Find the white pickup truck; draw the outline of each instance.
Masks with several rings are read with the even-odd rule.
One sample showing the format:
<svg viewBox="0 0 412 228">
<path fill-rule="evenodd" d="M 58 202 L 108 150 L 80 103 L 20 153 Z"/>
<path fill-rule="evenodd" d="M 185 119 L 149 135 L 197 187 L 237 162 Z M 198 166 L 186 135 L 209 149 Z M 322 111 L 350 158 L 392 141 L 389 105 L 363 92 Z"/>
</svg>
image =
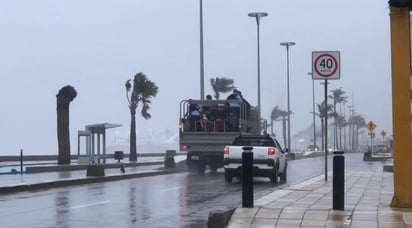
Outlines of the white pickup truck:
<svg viewBox="0 0 412 228">
<path fill-rule="evenodd" d="M 287 162 L 286 153 L 285 153 L 277 140 L 269 135 L 239 135 L 233 140 L 232 144 L 225 147 L 224 150 L 224 159 L 225 181 L 231 183 L 233 177 L 241 178 L 242 160 L 242 154 L 244 151 L 243 147 L 252 147 L 253 156 L 254 176 L 259 177 L 269 177 L 272 183 L 278 183 L 278 177 L 282 181 L 286 182 L 287 178 Z"/>
</svg>

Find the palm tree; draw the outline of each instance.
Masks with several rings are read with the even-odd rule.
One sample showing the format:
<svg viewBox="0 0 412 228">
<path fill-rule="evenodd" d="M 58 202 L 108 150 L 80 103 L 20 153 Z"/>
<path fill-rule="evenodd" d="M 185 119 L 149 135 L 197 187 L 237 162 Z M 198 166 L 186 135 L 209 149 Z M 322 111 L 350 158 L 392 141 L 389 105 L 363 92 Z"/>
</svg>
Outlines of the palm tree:
<svg viewBox="0 0 412 228">
<path fill-rule="evenodd" d="M 353 118 L 352 119 L 353 127 L 355 134 L 353 134 L 352 145 L 352 150 L 356 149 L 354 148 L 359 148 L 359 132 L 360 128 L 362 128 L 366 127 L 366 122 L 364 118 L 360 115 L 355 115 L 351 117 Z"/>
<path fill-rule="evenodd" d="M 57 127 L 58 149 L 58 165 L 69 165 L 71 160 L 70 157 L 70 143 L 69 120 L 69 105 L 77 95 L 77 91 L 72 86 L 68 85 L 60 89 L 56 96 L 57 100 Z"/>
<path fill-rule="evenodd" d="M 344 116 L 340 115 L 338 115 L 337 120 L 337 125 L 339 129 L 338 134 L 339 132 L 338 143 L 338 149 L 343 149 L 342 144 L 342 128 L 344 128 L 347 124 L 347 122 Z"/>
<path fill-rule="evenodd" d="M 233 79 L 229 79 L 224 77 L 220 78 L 216 77 L 215 79 L 213 78 L 210 79 L 210 82 L 213 90 L 215 94 L 214 95 L 215 99 L 218 100 L 219 100 L 220 96 L 220 93 L 226 93 L 231 91 L 237 87 L 233 86 L 234 81 Z"/>
<path fill-rule="evenodd" d="M 287 147 L 288 143 L 287 145 L 286 128 L 286 123 L 288 115 L 288 112 L 283 110 L 280 111 L 280 115 L 282 118 L 282 128 L 284 143 L 284 147 Z M 286 148 L 289 150 L 290 152 L 290 148 Z"/>
<path fill-rule="evenodd" d="M 274 131 L 274 122 L 279 120 L 280 116 L 281 118 L 282 110 L 277 106 L 276 106 L 272 109 L 271 116 L 271 135 L 274 136 L 275 136 L 273 129 Z"/>
<path fill-rule="evenodd" d="M 336 145 L 338 141 L 337 124 L 338 126 L 337 119 L 339 115 L 337 112 L 336 108 L 337 104 L 344 103 L 346 102 L 347 97 L 342 95 L 346 94 L 344 93 L 346 92 L 339 88 L 340 89 L 338 89 L 330 91 L 332 92 L 332 95 L 327 96 L 332 99 L 333 99 L 333 112 L 335 113 L 333 117 L 334 117 L 334 121 L 335 125 L 334 126 L 334 147 L 338 146 Z"/>
<path fill-rule="evenodd" d="M 328 104 L 326 108 L 326 106 L 324 101 L 323 100 L 321 104 L 317 104 L 318 109 L 318 113 L 314 113 L 321 119 L 321 124 L 322 142 L 322 151 L 325 151 L 324 144 L 324 140 L 326 136 L 325 137 L 324 130 L 325 117 L 329 118 L 333 109 L 333 105 L 329 104 Z"/>
<path fill-rule="evenodd" d="M 130 150 L 129 161 L 137 161 L 136 123 L 135 117 L 137 108 L 140 102 L 142 105 L 141 112 L 142 118 L 148 119 L 152 117 L 148 112 L 151 101 L 150 99 L 156 96 L 158 91 L 158 87 L 151 81 L 147 79 L 146 75 L 140 72 L 135 75 L 133 81 L 133 87 L 131 83 L 131 79 L 127 80 L 125 84 L 127 100 L 128 100 L 131 117 L 130 134 Z"/>
</svg>

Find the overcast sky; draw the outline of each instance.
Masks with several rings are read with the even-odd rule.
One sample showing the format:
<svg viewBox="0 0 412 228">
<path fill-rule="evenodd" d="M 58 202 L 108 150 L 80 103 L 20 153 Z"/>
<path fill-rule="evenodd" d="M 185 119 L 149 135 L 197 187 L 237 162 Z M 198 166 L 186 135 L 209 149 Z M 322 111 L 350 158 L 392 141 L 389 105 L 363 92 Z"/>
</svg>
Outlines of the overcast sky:
<svg viewBox="0 0 412 228">
<path fill-rule="evenodd" d="M 199 0 L 126 0 L 118 1 L 96 0 L 83 1 L 77 0 L 64 1 L 46 0 L 1 0 L 0 13 L 0 155 L 18 154 L 21 147 L 28 154 L 57 154 L 56 117 L 56 93 L 67 84 L 76 88 L 78 95 L 70 106 L 70 126 L 72 154 L 77 152 L 77 131 L 83 129 L 85 125 L 105 122 L 123 124 L 122 128 L 108 130 L 107 144 L 113 144 L 115 137 L 128 138 L 130 119 L 125 93 L 124 83 L 138 72 L 142 72 L 159 86 L 159 94 L 152 100 L 151 109 L 152 119 L 145 120 L 137 114 L 137 129 L 140 136 L 154 134 L 164 128 L 177 133 L 179 105 L 179 100 L 200 97 L 199 42 Z M 307 73 L 311 71 L 312 51 L 341 51 L 341 80 L 330 81 L 329 90 L 340 88 L 345 91 L 350 105 L 354 105 L 356 113 L 377 124 L 377 132 L 384 130 L 392 135 L 389 10 L 387 1 L 365 0 L 360 1 L 352 0 L 339 1 L 321 0 L 312 1 L 302 0 L 284 1 L 262 0 L 204 0 L 204 32 L 205 94 L 211 94 L 210 78 L 225 77 L 234 79 L 235 85 L 252 105 L 257 105 L 256 21 L 246 15 L 254 11 L 264 11 L 270 15 L 261 20 L 260 29 L 261 59 L 261 91 L 262 117 L 269 119 L 271 110 L 277 105 L 282 109 L 287 110 L 286 67 L 286 48 L 278 44 L 284 41 L 294 41 L 297 45 L 290 48 L 290 105 L 293 112 L 291 122 L 292 134 L 309 127 L 312 123 L 312 79 Z M 323 96 L 323 86 L 315 80 L 316 103 L 321 103 Z M 281 132 L 280 121 L 275 131 Z"/>
</svg>

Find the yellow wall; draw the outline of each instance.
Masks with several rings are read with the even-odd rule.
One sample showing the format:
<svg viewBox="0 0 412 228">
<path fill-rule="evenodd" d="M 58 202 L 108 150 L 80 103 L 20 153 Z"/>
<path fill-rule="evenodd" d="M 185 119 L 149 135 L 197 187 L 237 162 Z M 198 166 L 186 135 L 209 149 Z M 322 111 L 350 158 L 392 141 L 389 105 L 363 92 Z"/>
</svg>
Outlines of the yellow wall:
<svg viewBox="0 0 412 228">
<path fill-rule="evenodd" d="M 410 78 L 410 15 L 408 7 L 399 8 L 390 6 L 391 45 L 392 75 L 392 99 L 393 121 L 393 146 L 394 168 L 394 194 L 391 207 L 403 207 L 412 208 L 412 148 L 411 115 Z"/>
</svg>

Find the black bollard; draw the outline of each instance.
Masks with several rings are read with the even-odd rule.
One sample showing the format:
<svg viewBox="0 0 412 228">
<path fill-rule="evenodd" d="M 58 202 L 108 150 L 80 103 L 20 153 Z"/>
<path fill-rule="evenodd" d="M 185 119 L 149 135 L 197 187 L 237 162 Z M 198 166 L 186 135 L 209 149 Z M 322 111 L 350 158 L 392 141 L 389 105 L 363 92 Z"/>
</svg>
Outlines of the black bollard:
<svg viewBox="0 0 412 228">
<path fill-rule="evenodd" d="M 253 147 L 243 147 L 242 158 L 242 169 L 241 173 L 242 191 L 242 207 L 245 208 L 253 208 L 254 204 L 253 179 L 254 174 L 253 171 L 253 153 L 252 151 Z"/>
<path fill-rule="evenodd" d="M 333 161 L 333 210 L 344 210 L 344 194 L 345 170 L 345 162 L 343 154 L 344 154 L 344 151 L 334 151 L 333 154 L 334 154 Z"/>
<path fill-rule="evenodd" d="M 20 149 L 20 173 L 22 176 L 23 172 L 23 149 Z"/>
</svg>

